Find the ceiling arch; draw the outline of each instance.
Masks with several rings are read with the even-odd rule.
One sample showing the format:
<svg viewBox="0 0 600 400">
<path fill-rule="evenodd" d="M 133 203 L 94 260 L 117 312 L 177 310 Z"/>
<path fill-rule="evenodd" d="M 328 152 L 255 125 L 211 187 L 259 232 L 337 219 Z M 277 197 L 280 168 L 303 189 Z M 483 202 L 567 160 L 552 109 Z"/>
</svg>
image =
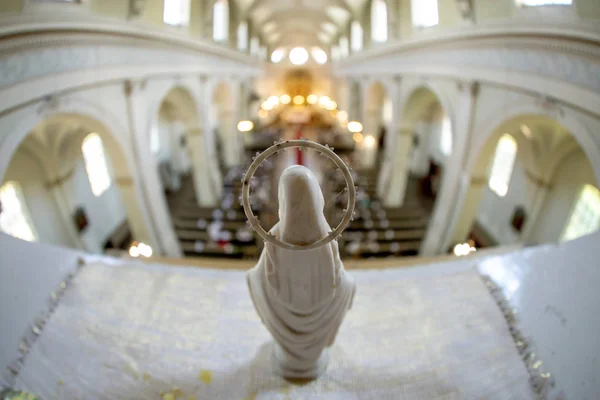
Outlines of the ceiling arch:
<svg viewBox="0 0 600 400">
<path fill-rule="evenodd" d="M 302 46 L 327 46 L 335 40 L 345 29 L 352 16 L 357 14 L 369 0 L 234 0 L 253 25 L 258 27 L 266 45 L 272 48 L 289 45 Z"/>
</svg>

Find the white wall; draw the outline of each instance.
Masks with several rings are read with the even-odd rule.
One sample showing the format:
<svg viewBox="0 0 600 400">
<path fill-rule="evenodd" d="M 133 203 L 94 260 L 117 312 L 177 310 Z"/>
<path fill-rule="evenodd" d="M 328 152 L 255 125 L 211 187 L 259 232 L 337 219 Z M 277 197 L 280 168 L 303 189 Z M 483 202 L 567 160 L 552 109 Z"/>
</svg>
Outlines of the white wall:
<svg viewBox="0 0 600 400">
<path fill-rule="evenodd" d="M 557 168 L 557 172 L 542 209 L 536 221 L 526 220 L 525 225 L 533 223 L 533 232 L 529 241 L 535 244 L 554 242 L 559 240 L 567 223 L 573 207 L 582 188 L 586 184 L 595 185 L 594 174 L 589 162 L 581 151 L 577 151 L 566 158 Z M 500 197 L 486 186 L 477 214 L 477 222 L 501 245 L 513 244 L 522 242 L 521 235 L 512 228 L 511 222 L 514 211 L 517 206 L 523 206 L 527 216 L 531 217 L 537 190 L 543 191 L 526 176 L 522 160 L 517 156 L 506 197 Z"/>
<path fill-rule="evenodd" d="M 34 226 L 38 236 L 38 241 L 54 245 L 70 247 L 77 247 L 70 237 L 66 229 L 64 224 L 71 222 L 62 220 L 57 204 L 51 192 L 46 186 L 46 180 L 38 163 L 33 157 L 22 151 L 18 151 L 12 159 L 3 182 L 14 180 L 18 182 L 21 187 L 23 196 Z"/>
<path fill-rule="evenodd" d="M 536 187 L 526 176 L 522 160 L 517 156 L 514 166 L 506 196 L 500 197 L 486 185 L 482 199 L 477 214 L 477 220 L 482 227 L 501 245 L 520 243 L 520 234 L 514 230 L 511 224 L 513 214 L 517 206 L 523 206 L 526 212 L 526 215 L 530 216 L 536 189 Z M 526 221 L 527 224 L 532 221 Z"/>
<path fill-rule="evenodd" d="M 98 253 L 102 252 L 104 244 L 108 237 L 126 218 L 119 190 L 113 179 L 111 186 L 103 193 L 98 198 L 92 193 L 84 163 L 83 156 L 77 160 L 75 167 L 75 171 L 71 178 L 65 183 L 65 187 L 68 193 L 72 196 L 71 207 L 72 214 L 77 207 L 81 206 L 85 210 L 88 220 L 88 226 L 81 234 L 82 239 L 86 246 L 86 250 Z"/>
<path fill-rule="evenodd" d="M 553 185 L 545 202 L 533 235 L 535 243 L 544 243 L 559 240 L 562 235 L 565 226 L 569 218 L 573 207 L 582 188 L 586 184 L 590 184 L 595 185 L 595 181 L 593 171 L 588 160 L 582 152 L 577 152 L 570 155 L 558 168 L 557 174 L 553 181 Z"/>
<path fill-rule="evenodd" d="M 426 176 L 429 170 L 429 160 L 433 160 L 440 166 L 445 167 L 448 157 L 441 152 L 441 141 L 442 119 L 436 119 L 429 121 L 420 121 L 415 124 L 415 133 L 418 138 L 419 145 L 411 150 L 409 167 L 412 174 L 421 177 Z"/>
</svg>

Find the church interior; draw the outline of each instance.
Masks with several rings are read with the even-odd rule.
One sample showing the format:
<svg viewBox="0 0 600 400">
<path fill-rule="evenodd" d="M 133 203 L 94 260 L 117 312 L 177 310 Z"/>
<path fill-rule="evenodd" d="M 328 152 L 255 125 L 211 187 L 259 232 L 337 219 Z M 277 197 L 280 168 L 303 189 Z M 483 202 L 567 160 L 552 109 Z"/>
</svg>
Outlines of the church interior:
<svg viewBox="0 0 600 400">
<path fill-rule="evenodd" d="M 0 399 L 382 399 L 595 399 L 600 391 L 597 361 L 600 356 L 600 93 L 600 1 L 587 0 L 0 0 Z M 269 334 L 254 311 L 244 276 L 266 253 L 267 245 L 254 222 L 269 233 L 281 220 L 280 176 L 290 165 L 304 165 L 316 175 L 324 198 L 323 214 L 332 230 L 351 212 L 352 218 L 334 245 L 348 274 L 356 280 L 356 296 L 329 352 L 329 366 L 318 379 L 301 383 L 284 379 L 272 371 Z M 247 180 L 246 170 L 262 152 L 288 141 L 314 141 L 335 152 L 351 174 L 352 191 L 342 169 L 314 148 L 297 147 L 273 152 Z"/>
</svg>

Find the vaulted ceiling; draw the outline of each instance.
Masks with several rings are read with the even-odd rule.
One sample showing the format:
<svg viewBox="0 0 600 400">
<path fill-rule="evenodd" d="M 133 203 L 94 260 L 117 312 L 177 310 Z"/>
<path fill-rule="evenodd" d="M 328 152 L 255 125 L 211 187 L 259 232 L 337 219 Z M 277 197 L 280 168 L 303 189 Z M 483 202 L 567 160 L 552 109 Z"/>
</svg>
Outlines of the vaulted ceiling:
<svg viewBox="0 0 600 400">
<path fill-rule="evenodd" d="M 368 0 L 236 0 L 239 6 L 249 18 L 259 29 L 269 46 L 273 48 L 280 46 L 328 46 L 336 40 L 341 30 L 345 29 L 352 15 L 357 15 Z"/>
</svg>

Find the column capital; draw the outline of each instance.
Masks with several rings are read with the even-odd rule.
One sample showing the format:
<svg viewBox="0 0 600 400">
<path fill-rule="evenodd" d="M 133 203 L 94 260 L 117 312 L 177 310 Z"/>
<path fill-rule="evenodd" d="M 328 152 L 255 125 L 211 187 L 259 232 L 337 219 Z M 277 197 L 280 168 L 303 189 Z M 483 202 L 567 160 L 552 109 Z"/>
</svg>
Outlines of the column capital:
<svg viewBox="0 0 600 400">
<path fill-rule="evenodd" d="M 124 92 L 126 96 L 126 97 L 130 97 L 134 93 L 144 89 L 146 85 L 146 80 L 134 80 L 128 79 L 123 82 L 124 86 Z"/>
<path fill-rule="evenodd" d="M 471 176 L 469 182 L 471 186 L 483 186 L 487 185 L 488 181 L 488 178 L 485 176 Z"/>
<path fill-rule="evenodd" d="M 476 97 L 478 94 L 480 89 L 480 85 L 479 81 L 458 81 L 457 84 L 459 91 L 464 92 L 470 92 L 471 96 Z"/>
<path fill-rule="evenodd" d="M 203 129 L 198 127 L 199 128 L 194 128 L 187 130 L 186 134 L 190 136 L 202 136 L 203 134 Z"/>
<path fill-rule="evenodd" d="M 46 183 L 45 186 L 48 189 L 53 189 L 58 187 L 71 178 L 71 177 L 74 173 L 75 169 L 73 168 L 68 172 L 64 175 Z"/>
<path fill-rule="evenodd" d="M 405 127 L 401 127 L 397 129 L 398 135 L 399 136 L 411 136 L 411 137 L 416 135 L 416 131 L 414 129 Z"/>
<path fill-rule="evenodd" d="M 552 184 L 539 177 L 535 175 L 530 171 L 526 168 L 525 173 L 526 177 L 535 185 L 539 188 L 542 188 L 548 190 L 552 188 Z"/>
<path fill-rule="evenodd" d="M 120 187 L 129 186 L 133 186 L 134 184 L 133 178 L 129 176 L 124 176 L 120 177 L 116 177 L 115 181 L 118 186 Z"/>
</svg>

